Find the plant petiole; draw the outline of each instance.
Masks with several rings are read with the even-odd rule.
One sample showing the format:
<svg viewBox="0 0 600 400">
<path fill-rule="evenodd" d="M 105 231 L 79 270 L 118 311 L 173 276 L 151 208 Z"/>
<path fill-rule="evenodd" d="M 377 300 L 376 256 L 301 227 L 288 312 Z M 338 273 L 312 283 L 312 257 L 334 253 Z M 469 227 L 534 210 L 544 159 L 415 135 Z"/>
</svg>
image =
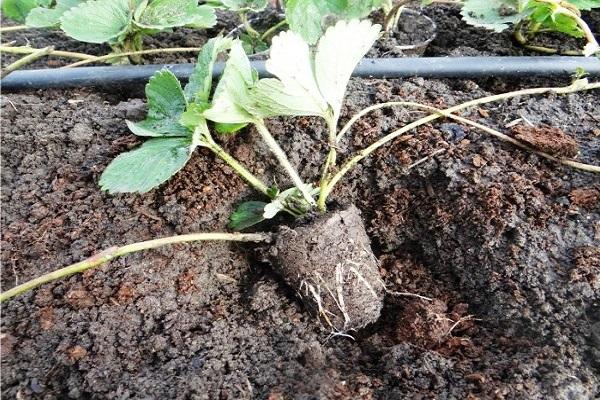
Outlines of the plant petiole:
<svg viewBox="0 0 600 400">
<path fill-rule="evenodd" d="M 288 24 L 287 20 L 284 17 L 284 19 L 271 27 L 267 30 L 261 35 L 260 36 L 260 40 L 263 41 L 267 40 L 270 36 L 274 35 L 277 31 L 279 29 Z"/>
<path fill-rule="evenodd" d="M 320 193 L 324 193 L 329 177 L 330 179 L 330 170 L 335 168 L 337 160 L 337 148 L 338 140 L 336 123 L 330 119 L 327 119 L 328 131 L 328 139 L 329 151 L 322 171 L 320 183 Z M 326 207 L 325 200 L 320 194 L 317 203 L 317 207 L 320 212 L 326 212 Z"/>
<path fill-rule="evenodd" d="M 85 60 L 92 60 L 98 57 L 89 54 L 57 50 L 53 50 L 48 53 L 49 56 L 54 56 Z M 30 46 L 0 46 L 0 53 L 4 52 L 14 54 L 33 54 L 43 49 L 28 47 Z"/>
<path fill-rule="evenodd" d="M 254 123 L 259 133 L 269 148 L 273 153 L 281 165 L 286 171 L 294 184 L 300 191 L 305 200 L 311 205 L 315 205 L 316 204 L 307 187 L 300 177 L 298 173 L 289 161 L 287 157 L 262 120 L 256 120 Z"/>
<path fill-rule="evenodd" d="M 166 245 L 180 243 L 185 243 L 201 241 L 224 241 L 247 242 L 271 242 L 271 235 L 266 233 L 251 233 L 247 234 L 235 233 L 195 233 L 168 237 L 130 244 L 120 247 L 111 247 L 82 261 L 52 272 L 26 282 L 0 294 L 0 303 L 11 298 L 50 282 L 99 266 L 119 257 L 129 254 L 160 247 Z"/>
<path fill-rule="evenodd" d="M 246 12 L 241 12 L 240 14 L 240 18 L 244 26 L 244 28 L 249 35 L 255 38 L 261 38 L 261 34 L 253 28 L 250 21 L 249 22 L 248 13 Z"/>
<path fill-rule="evenodd" d="M 202 138 L 202 145 L 206 147 L 212 151 L 232 168 L 246 181 L 257 190 L 261 192 L 271 199 L 271 195 L 269 189 L 263 182 L 249 171 L 233 157 L 228 153 L 219 145 L 216 143 L 210 134 L 205 133 Z"/>
</svg>

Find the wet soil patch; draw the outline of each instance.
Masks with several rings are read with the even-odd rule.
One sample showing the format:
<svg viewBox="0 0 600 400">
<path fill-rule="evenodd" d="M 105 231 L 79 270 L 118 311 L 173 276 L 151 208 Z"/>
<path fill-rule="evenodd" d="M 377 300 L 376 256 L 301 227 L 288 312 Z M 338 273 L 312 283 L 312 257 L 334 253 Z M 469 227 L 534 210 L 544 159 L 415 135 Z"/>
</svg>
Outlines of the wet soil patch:
<svg viewBox="0 0 600 400">
<path fill-rule="evenodd" d="M 44 287 L 4 304 L 2 322 L 2 394 L 8 398 L 323 398 L 558 398 L 592 399 L 599 394 L 598 329 L 600 323 L 598 249 L 600 237 L 599 178 L 554 164 L 449 120 L 415 130 L 407 140 L 394 142 L 360 164 L 334 192 L 332 202 L 358 205 L 387 289 L 430 297 L 432 302 L 412 296 L 387 295 L 378 322 L 355 334 L 355 339 L 327 339 L 329 333 L 269 268 L 250 257 L 251 248 L 230 244 L 179 245 L 127 257 L 92 271 Z M 228 215 L 241 201 L 259 198 L 229 168 L 201 149 L 175 178 L 148 194 L 109 196 L 98 191 L 99 174 L 116 155 L 141 143 L 125 127 L 124 119 L 143 119 L 145 103 L 126 94 L 50 90 L 2 95 L 2 289 L 89 256 L 101 248 L 178 233 L 226 229 Z M 598 91 L 561 96 L 523 97 L 473 110 L 466 115 L 511 134 L 505 126 L 519 119 L 559 128 L 578 143 L 580 161 L 594 163 L 600 158 Z M 381 101 L 408 100 L 443 107 L 492 93 L 513 89 L 518 82 L 413 79 L 403 80 L 351 80 L 341 123 L 363 107 Z M 307 182 L 317 178 L 325 152 L 326 126 L 315 118 L 271 119 L 268 125 Z M 219 138 L 227 149 L 267 182 L 289 183 L 251 128 L 236 136 Z M 341 144 L 340 159 L 393 129 L 415 119 L 420 114 L 401 108 L 377 111 L 361 121 Z M 407 172 L 407 166 L 440 149 L 446 150 Z"/>
</svg>

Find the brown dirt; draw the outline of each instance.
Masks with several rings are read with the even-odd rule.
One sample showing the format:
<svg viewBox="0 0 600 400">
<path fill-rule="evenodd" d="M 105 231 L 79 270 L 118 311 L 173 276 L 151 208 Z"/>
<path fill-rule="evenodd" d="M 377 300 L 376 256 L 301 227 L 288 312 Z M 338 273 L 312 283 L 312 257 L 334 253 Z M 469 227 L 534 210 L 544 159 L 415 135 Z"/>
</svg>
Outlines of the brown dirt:
<svg viewBox="0 0 600 400">
<path fill-rule="evenodd" d="M 379 320 L 350 339 L 326 340 L 328 334 L 268 266 L 254 259 L 252 248 L 225 244 L 179 245 L 127 257 L 87 273 L 54 283 L 2 305 L 2 395 L 8 398 L 63 398 L 122 399 L 154 398 L 243 399 L 257 398 L 398 399 L 411 398 L 592 399 L 600 396 L 600 294 L 598 177 L 551 163 L 459 124 L 445 121 L 417 129 L 408 140 L 394 142 L 360 164 L 334 192 L 333 203 L 359 206 L 388 290 L 433 297 L 432 303 L 411 296 L 387 295 Z M 28 92 L 2 95 L 2 290 L 83 258 L 102 248 L 171 234 L 225 229 L 230 212 L 242 201 L 259 198 L 227 166 L 202 149 L 174 179 L 148 194 L 109 196 L 98 191 L 99 174 L 116 155 L 141 143 L 125 128 L 124 119 L 142 119 L 146 108 L 137 91 L 116 89 L 109 93 L 88 90 Z M 600 94 L 596 92 L 515 99 L 474 110 L 469 116 L 499 129 L 519 118 L 565 131 L 577 142 L 581 162 L 597 163 L 600 156 L 598 129 Z M 533 84 L 544 85 L 559 83 L 405 79 L 401 80 L 352 80 L 341 122 L 369 104 L 395 100 L 417 101 L 440 107 Z M 530 54 L 511 43 L 510 34 L 493 35 L 481 29 L 463 27 L 455 12 L 437 6 L 426 12 L 437 20 L 440 32 L 427 55 Z M 326 126 L 314 118 L 272 119 L 267 123 L 307 182 L 317 178 L 325 152 Z M 268 182 L 288 183 L 255 133 L 251 129 L 237 136 L 220 138 L 224 146 Z M 362 120 L 340 147 L 341 159 L 383 134 L 418 117 L 406 109 L 380 110 Z M 58 40 L 69 50 L 103 52 L 99 46 L 80 48 L 57 33 L 15 33 L 35 46 Z M 174 35 L 156 37 L 160 46 L 205 41 L 204 35 L 178 29 Z M 447 150 L 408 172 L 405 167 L 441 148 Z M 148 59 L 157 62 L 191 61 L 191 56 Z"/>
<path fill-rule="evenodd" d="M 248 248 L 224 244 L 179 245 L 121 259 L 99 269 L 49 285 L 11 301 L 2 308 L 2 395 L 10 398 L 286 398 L 292 395 L 302 398 L 559 398 L 592 399 L 599 393 L 598 328 L 600 324 L 597 255 L 600 233 L 599 209 L 578 195 L 598 187 L 598 178 L 541 159 L 458 124 L 446 121 L 414 131 L 411 139 L 391 144 L 357 167 L 335 192 L 333 202 L 359 205 L 387 288 L 395 292 L 410 292 L 434 298 L 432 305 L 413 297 L 388 295 L 379 321 L 352 339 L 326 339 L 328 334 L 268 267 L 249 258 Z M 173 180 L 148 194 L 108 196 L 97 190 L 98 175 L 113 157 L 140 142 L 125 129 L 124 118 L 142 119 L 144 103 L 126 96 L 83 90 L 36 92 L 2 95 L 2 235 L 3 289 L 88 256 L 108 246 L 184 232 L 223 230 L 230 212 L 243 200 L 258 198 L 226 166 L 201 150 Z M 517 99 L 475 110 L 471 117 L 499 128 L 519 118 L 567 130 L 578 143 L 581 162 L 598 162 L 598 92 Z M 442 106 L 513 88 L 501 82 L 443 81 L 416 79 L 388 81 L 352 80 L 342 120 L 371 103 L 402 99 Z M 316 178 L 324 153 L 325 125 L 314 118 L 272 119 L 268 124 L 306 180 Z M 253 130 L 223 139 L 223 144 L 265 180 L 286 185 L 285 174 L 276 167 Z M 363 120 L 342 145 L 340 158 L 418 115 L 405 109 L 379 110 Z M 440 148 L 448 150 L 407 173 L 404 167 Z M 449 321 L 459 324 L 448 334 Z"/>
<path fill-rule="evenodd" d="M 555 156 L 572 158 L 576 156 L 579 150 L 577 143 L 574 139 L 558 128 L 547 126 L 532 127 L 528 126 L 519 126 L 512 128 L 512 133 L 517 139 L 534 148 Z"/>
<path fill-rule="evenodd" d="M 331 330 L 332 334 L 352 333 L 378 320 L 383 305 L 384 287 L 378 269 L 377 260 L 374 255 L 358 209 L 354 205 L 345 209 L 329 213 L 310 222 L 294 228 L 283 226 L 278 229 L 276 241 L 272 248 L 272 260 L 277 270 L 294 289 L 306 305 L 310 306 L 326 328 Z"/>
</svg>

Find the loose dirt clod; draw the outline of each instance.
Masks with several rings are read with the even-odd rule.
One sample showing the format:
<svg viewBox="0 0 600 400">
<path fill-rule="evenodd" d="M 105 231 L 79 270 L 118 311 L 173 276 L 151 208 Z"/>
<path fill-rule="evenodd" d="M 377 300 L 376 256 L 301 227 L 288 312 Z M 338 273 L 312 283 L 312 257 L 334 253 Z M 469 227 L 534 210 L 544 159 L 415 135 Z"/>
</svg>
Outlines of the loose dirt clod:
<svg viewBox="0 0 600 400">
<path fill-rule="evenodd" d="M 383 305 L 384 287 L 378 269 L 377 260 L 373 253 L 358 209 L 354 205 L 344 210 L 330 213 L 315 220 L 309 224 L 292 229 L 288 227 L 280 228 L 272 254 L 273 263 L 277 266 L 285 279 L 297 292 L 304 301 L 317 312 L 319 319 L 335 333 L 343 333 L 361 328 L 377 320 Z"/>
<path fill-rule="evenodd" d="M 533 127 L 517 126 L 512 130 L 516 138 L 525 143 L 535 148 L 552 155 L 560 157 L 572 157 L 576 156 L 579 150 L 577 142 L 560 129 L 548 126 Z"/>
</svg>

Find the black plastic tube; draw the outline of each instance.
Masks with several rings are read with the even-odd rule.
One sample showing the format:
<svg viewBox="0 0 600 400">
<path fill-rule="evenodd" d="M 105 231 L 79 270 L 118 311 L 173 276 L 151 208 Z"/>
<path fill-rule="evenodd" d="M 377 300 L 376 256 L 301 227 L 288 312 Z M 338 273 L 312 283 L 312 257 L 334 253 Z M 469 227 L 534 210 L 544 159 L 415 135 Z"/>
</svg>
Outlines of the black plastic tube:
<svg viewBox="0 0 600 400">
<path fill-rule="evenodd" d="M 592 57 L 543 56 L 545 57 L 447 57 L 393 58 L 365 59 L 358 65 L 353 75 L 357 77 L 388 78 L 400 78 L 417 76 L 431 78 L 460 78 L 473 79 L 493 77 L 515 78 L 536 77 L 564 77 L 574 74 L 579 67 L 593 77 L 600 76 L 600 59 Z M 23 70 L 14 72 L 0 81 L 1 88 L 5 91 L 13 91 L 27 89 L 63 88 L 97 86 L 129 86 L 145 84 L 154 72 L 166 67 L 182 80 L 188 78 L 193 68 L 193 64 L 176 64 L 174 65 L 156 65 L 89 67 L 62 69 Z M 252 61 L 253 66 L 263 77 L 268 76 L 263 61 Z M 215 66 L 215 75 L 221 75 L 224 65 L 220 63 Z"/>
</svg>

